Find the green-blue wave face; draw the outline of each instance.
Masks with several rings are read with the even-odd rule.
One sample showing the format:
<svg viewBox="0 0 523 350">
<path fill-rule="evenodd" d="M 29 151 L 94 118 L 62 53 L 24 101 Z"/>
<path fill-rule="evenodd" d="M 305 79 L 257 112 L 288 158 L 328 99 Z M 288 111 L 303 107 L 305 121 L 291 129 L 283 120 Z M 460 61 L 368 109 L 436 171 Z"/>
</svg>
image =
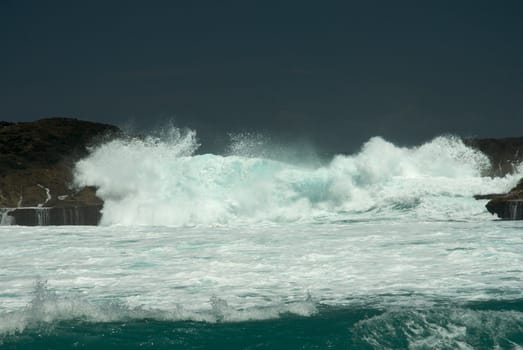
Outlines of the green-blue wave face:
<svg viewBox="0 0 523 350">
<path fill-rule="evenodd" d="M 523 299 L 509 302 L 497 301 L 449 306 L 437 306 L 426 309 L 410 308 L 394 308 L 385 310 L 363 307 L 348 309 L 324 308 L 312 317 L 285 315 L 277 319 L 254 321 L 227 322 L 163 321 L 151 319 L 130 319 L 125 321 L 96 323 L 79 320 L 60 321 L 52 324 L 36 324 L 20 333 L 3 337 L 0 344 L 4 349 L 67 349 L 76 348 L 93 349 L 97 348 L 112 349 L 323 349 L 515 349 L 523 346 Z"/>
</svg>

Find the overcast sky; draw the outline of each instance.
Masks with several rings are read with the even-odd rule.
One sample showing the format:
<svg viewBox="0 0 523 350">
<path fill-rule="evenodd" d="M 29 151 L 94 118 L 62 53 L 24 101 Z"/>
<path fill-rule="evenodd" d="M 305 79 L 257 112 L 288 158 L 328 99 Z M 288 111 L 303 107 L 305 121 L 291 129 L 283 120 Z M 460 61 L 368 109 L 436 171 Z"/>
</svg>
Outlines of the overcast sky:
<svg viewBox="0 0 523 350">
<path fill-rule="evenodd" d="M 372 135 L 379 135 L 402 144 L 417 143 L 443 133 L 482 137 L 523 136 L 523 1 L 236 1 L 44 1 L 0 0 L 0 120 L 24 121 L 53 116 L 66 116 L 121 125 L 131 122 L 138 128 L 147 128 L 173 118 L 178 125 L 196 129 L 204 139 L 239 131 L 259 131 L 291 139 L 305 139 L 320 148 L 332 151 L 352 151 Z"/>
</svg>

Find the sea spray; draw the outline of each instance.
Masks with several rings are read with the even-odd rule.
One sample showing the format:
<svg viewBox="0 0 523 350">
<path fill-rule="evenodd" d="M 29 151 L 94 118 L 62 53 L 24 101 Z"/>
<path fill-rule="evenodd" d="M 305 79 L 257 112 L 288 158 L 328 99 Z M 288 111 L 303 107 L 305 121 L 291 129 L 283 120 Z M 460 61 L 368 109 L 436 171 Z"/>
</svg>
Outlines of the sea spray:
<svg viewBox="0 0 523 350">
<path fill-rule="evenodd" d="M 399 147 L 379 137 L 374 137 L 365 143 L 357 154 L 349 155 L 338 155 L 325 165 L 311 167 L 299 162 L 281 161 L 260 156 L 263 139 L 236 142 L 227 155 L 196 154 L 198 144 L 195 132 L 171 128 L 164 131 L 163 137 L 127 140 L 113 140 L 94 149 L 88 157 L 77 163 L 74 182 L 80 186 L 89 185 L 99 187 L 98 194 L 105 202 L 101 224 L 148 225 L 185 225 L 266 222 L 330 222 L 334 221 L 403 218 L 431 220 L 464 219 L 481 215 L 489 217 L 481 202 L 474 202 L 472 194 L 505 191 L 518 179 L 516 175 L 500 179 L 481 177 L 482 171 L 489 166 L 487 157 L 463 144 L 460 139 L 452 136 L 439 137 L 418 147 Z M 242 145 L 250 149 L 242 151 Z M 256 146 L 256 155 L 251 151 Z"/>
<path fill-rule="evenodd" d="M 484 210 L 484 202 L 474 200 L 471 194 L 508 190 L 521 175 L 499 179 L 480 177 L 487 158 L 451 137 L 440 137 L 416 148 L 399 147 L 378 137 L 370 139 L 356 155 L 337 155 L 320 166 L 276 157 L 274 152 L 264 152 L 263 145 L 245 139 L 225 155 L 196 154 L 198 143 L 194 132 L 169 129 L 163 137 L 118 140 L 96 147 L 76 168 L 76 182 L 99 186 L 99 195 L 105 200 L 104 223 L 117 225 L 91 226 L 1 226 L 0 273 L 0 345 L 1 349 L 121 348 L 235 348 L 286 349 L 290 348 L 413 349 L 519 349 L 523 344 L 522 221 L 496 221 Z"/>
</svg>

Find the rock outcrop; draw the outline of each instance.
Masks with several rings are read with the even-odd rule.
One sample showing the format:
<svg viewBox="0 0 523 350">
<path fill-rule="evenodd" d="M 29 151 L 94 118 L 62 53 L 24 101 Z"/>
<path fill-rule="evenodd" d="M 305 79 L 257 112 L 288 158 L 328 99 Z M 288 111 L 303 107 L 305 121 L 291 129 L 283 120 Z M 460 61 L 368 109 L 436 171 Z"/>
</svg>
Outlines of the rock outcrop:
<svg viewBox="0 0 523 350">
<path fill-rule="evenodd" d="M 72 188 L 73 175 L 72 170 L 76 161 L 88 153 L 88 147 L 104 140 L 120 134 L 119 129 L 114 126 L 66 118 L 50 118 L 31 122 L 12 123 L 0 121 L 0 207 L 1 219 L 4 224 L 13 223 L 23 225 L 54 224 L 85 224 L 96 225 L 99 220 L 103 201 L 96 196 L 96 189 L 92 187 Z"/>
<path fill-rule="evenodd" d="M 490 158 L 492 166 L 486 175 L 493 176 L 504 176 L 507 174 L 514 173 L 519 165 L 523 162 L 523 138 L 505 138 L 503 139 L 469 139 L 463 141 L 468 145 L 479 150 Z M 487 210 L 492 213 L 503 219 L 518 220 L 523 220 L 523 179 L 521 179 L 516 187 L 512 188 L 508 193 L 496 194 L 475 195 L 475 199 L 490 199 L 486 206 Z"/>
<path fill-rule="evenodd" d="M 487 210 L 491 213 L 494 214 L 503 219 L 518 220 L 523 220 L 523 179 L 521 179 L 516 187 L 515 187 L 505 194 L 498 194 L 490 195 L 490 200 L 486 205 Z"/>
<path fill-rule="evenodd" d="M 523 160 L 523 137 L 518 138 L 506 138 L 494 139 L 490 138 L 484 139 L 464 139 L 464 143 L 470 147 L 477 149 L 487 156 L 489 159 L 491 164 L 491 168 L 487 170 L 486 176 L 501 177 L 515 172 L 516 168 Z"/>
</svg>

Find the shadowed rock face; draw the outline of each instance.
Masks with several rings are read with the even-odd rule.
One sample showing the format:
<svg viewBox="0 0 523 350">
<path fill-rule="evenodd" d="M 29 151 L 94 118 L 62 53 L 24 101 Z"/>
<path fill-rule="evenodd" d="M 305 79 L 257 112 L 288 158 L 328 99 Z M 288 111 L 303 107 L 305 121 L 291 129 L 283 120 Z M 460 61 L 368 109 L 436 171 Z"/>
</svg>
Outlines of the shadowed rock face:
<svg viewBox="0 0 523 350">
<path fill-rule="evenodd" d="M 73 175 L 72 170 L 76 161 L 88 153 L 88 147 L 121 134 L 119 129 L 111 125 L 89 122 L 66 118 L 51 118 L 25 123 L 18 123 L 0 122 L 0 207 L 7 208 L 33 207 L 33 210 L 19 211 L 13 212 L 17 224 L 33 224 L 34 220 L 38 220 L 35 208 L 39 207 L 70 208 L 76 208 L 76 217 L 90 217 L 87 221 L 83 219 L 77 224 L 96 224 L 100 218 L 90 213 L 96 208 L 98 214 L 103 202 L 96 195 L 96 189 L 92 187 L 79 188 L 72 188 Z M 53 219 L 47 222 L 55 224 L 67 222 L 73 224 L 75 220 L 69 220 L 66 211 L 48 210 Z M 81 213 L 84 207 L 89 208 L 85 213 Z"/>
<path fill-rule="evenodd" d="M 516 187 L 512 188 L 507 194 L 495 195 L 486 205 L 486 207 L 489 212 L 493 214 L 497 214 L 499 218 L 514 220 L 523 220 L 523 179 L 521 179 Z"/>
<path fill-rule="evenodd" d="M 32 208 L 28 207 L 22 208 L 16 208 L 8 211 L 7 214 L 10 218 L 9 224 L 16 224 L 30 226 L 59 225 L 98 225 L 101 218 L 101 213 L 102 205 L 83 205 L 85 206 L 53 207 L 48 207 Z"/>
<path fill-rule="evenodd" d="M 492 165 L 490 172 L 485 175 L 494 176 L 503 176 L 510 173 L 514 173 L 517 167 L 523 160 L 523 138 L 507 138 L 503 139 L 477 139 L 463 140 L 466 144 L 479 150 L 488 156 Z M 519 220 L 523 220 L 523 179 L 521 179 L 516 187 L 510 190 L 508 193 L 479 195 L 475 196 L 476 199 L 487 199 L 491 200 L 486 204 L 487 211 L 503 219 Z"/>
<path fill-rule="evenodd" d="M 465 139 L 464 143 L 470 147 L 477 149 L 486 155 L 490 159 L 491 167 L 486 176 L 500 177 L 515 171 L 517 166 L 523 161 L 523 137 L 519 138 L 484 139 Z"/>
</svg>

